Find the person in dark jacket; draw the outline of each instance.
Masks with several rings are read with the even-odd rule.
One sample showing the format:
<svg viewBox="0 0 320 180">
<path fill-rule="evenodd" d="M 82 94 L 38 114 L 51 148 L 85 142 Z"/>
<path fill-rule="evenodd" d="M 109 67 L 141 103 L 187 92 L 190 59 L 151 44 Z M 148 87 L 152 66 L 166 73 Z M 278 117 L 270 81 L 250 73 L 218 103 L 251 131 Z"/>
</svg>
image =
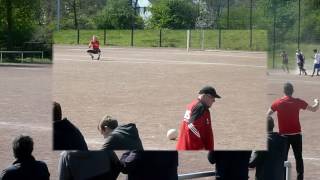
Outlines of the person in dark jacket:
<svg viewBox="0 0 320 180">
<path fill-rule="evenodd" d="M 256 180 L 283 180 L 285 176 L 284 163 L 286 156 L 286 137 L 282 136 L 278 133 L 277 132 L 273 132 L 274 125 L 274 121 L 272 117 L 268 116 L 267 119 L 268 141 L 268 151 L 255 151 L 252 155 L 249 165 L 250 168 L 256 168 L 256 172 L 255 177 Z"/>
<path fill-rule="evenodd" d="M 47 167 L 46 163 L 42 162 L 43 161 L 38 161 L 32 156 L 33 146 L 33 142 L 32 138 L 28 136 L 21 135 L 17 137 L 16 137 L 13 142 L 13 150 L 14 156 L 17 160 L 11 166 L 2 171 L 1 175 L 0 176 L 0 180 L 20 180 L 24 179 L 29 180 L 49 180 L 50 174 Z"/>
<path fill-rule="evenodd" d="M 178 178 L 177 170 L 178 166 L 178 151 L 128 151 L 130 152 L 125 152 L 122 156 L 120 160 L 122 165 L 121 173 L 128 174 L 127 179 L 130 180 L 151 180 L 149 179 L 156 180 L 177 180 Z"/>
<path fill-rule="evenodd" d="M 116 180 L 120 172 L 120 162 L 116 154 L 112 151 L 63 151 L 61 155 L 59 163 L 59 179 L 62 180 Z"/>
<path fill-rule="evenodd" d="M 118 126 L 118 121 L 110 116 L 106 115 L 100 122 L 98 126 L 98 129 L 105 139 L 102 149 L 103 150 L 143 150 L 142 142 L 141 141 L 135 124 L 131 123 L 123 125 Z"/>
<path fill-rule="evenodd" d="M 53 106 L 53 149 L 56 150 L 88 150 L 88 148 L 84 138 L 82 134 L 79 129 L 66 118 L 62 118 L 62 110 L 60 104 L 54 101 Z"/>
<path fill-rule="evenodd" d="M 251 151 L 209 151 L 208 155 L 208 159 L 211 164 L 215 164 L 216 168 L 216 180 L 248 180 L 248 171 L 249 161 L 251 153 Z"/>
</svg>

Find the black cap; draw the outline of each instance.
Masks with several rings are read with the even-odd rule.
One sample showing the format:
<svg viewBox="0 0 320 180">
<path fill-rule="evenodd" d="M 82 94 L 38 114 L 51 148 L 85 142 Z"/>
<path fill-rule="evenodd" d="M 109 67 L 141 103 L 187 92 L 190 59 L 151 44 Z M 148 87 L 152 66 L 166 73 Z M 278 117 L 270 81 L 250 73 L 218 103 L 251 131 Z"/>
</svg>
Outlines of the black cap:
<svg viewBox="0 0 320 180">
<path fill-rule="evenodd" d="M 221 98 L 221 96 L 219 96 L 216 92 L 216 90 L 212 87 L 210 86 L 206 86 L 202 88 L 199 92 L 199 94 L 209 94 L 216 98 Z"/>
</svg>

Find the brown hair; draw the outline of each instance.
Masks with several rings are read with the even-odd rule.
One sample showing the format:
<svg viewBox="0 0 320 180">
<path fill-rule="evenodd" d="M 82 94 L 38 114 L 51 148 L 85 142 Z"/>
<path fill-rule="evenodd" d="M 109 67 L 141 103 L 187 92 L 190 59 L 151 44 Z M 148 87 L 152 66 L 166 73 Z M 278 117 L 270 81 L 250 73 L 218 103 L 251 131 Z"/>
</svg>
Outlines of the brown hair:
<svg viewBox="0 0 320 180">
<path fill-rule="evenodd" d="M 118 124 L 118 121 L 117 120 L 112 118 L 111 116 L 107 115 L 105 115 L 99 123 L 98 128 L 98 130 L 105 130 L 105 127 L 107 127 L 113 130 L 113 129 L 117 128 Z"/>
</svg>

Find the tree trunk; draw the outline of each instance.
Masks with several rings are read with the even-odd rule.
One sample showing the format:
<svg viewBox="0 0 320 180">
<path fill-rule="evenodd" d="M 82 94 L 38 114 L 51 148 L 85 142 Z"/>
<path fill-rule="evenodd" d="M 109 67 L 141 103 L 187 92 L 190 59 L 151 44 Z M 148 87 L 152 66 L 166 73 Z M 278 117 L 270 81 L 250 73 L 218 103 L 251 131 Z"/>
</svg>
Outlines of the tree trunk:
<svg viewBox="0 0 320 180">
<path fill-rule="evenodd" d="M 7 40 L 6 44 L 7 46 L 7 50 L 12 50 L 13 46 L 12 40 L 13 26 L 12 9 L 12 2 L 13 1 L 9 0 L 4 1 L 6 2 L 6 13 L 7 29 L 8 27 L 7 32 Z"/>
</svg>

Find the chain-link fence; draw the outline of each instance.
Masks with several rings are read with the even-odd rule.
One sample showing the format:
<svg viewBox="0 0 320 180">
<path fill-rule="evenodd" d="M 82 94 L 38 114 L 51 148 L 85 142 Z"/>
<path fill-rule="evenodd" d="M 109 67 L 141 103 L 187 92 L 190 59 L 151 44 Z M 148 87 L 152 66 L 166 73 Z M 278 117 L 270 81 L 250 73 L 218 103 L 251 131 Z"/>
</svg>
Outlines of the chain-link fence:
<svg viewBox="0 0 320 180">
<path fill-rule="evenodd" d="M 297 49 L 300 49 L 303 53 L 306 59 L 306 68 L 311 69 L 313 65 L 313 49 L 320 49 L 320 22 L 319 24 L 320 16 L 317 7 L 320 8 L 320 2 L 314 1 L 292 0 L 287 0 L 285 1 L 271 1 L 270 6 L 270 12 L 269 17 L 270 21 L 268 29 L 269 55 L 268 68 L 280 68 L 282 64 L 282 58 L 280 55 L 282 51 L 286 51 L 288 55 L 289 61 L 289 67 L 292 69 L 296 68 L 296 56 L 295 54 Z"/>
</svg>

